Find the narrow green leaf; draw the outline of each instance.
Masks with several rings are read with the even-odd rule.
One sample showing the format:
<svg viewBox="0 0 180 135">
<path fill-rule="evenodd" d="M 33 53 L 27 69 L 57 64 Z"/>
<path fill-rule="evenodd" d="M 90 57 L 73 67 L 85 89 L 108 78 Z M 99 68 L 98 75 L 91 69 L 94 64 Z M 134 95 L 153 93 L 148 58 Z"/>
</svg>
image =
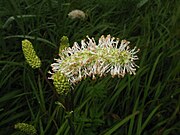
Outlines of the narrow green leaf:
<svg viewBox="0 0 180 135">
<path fill-rule="evenodd" d="M 141 132 L 142 132 L 147 125 L 148 123 L 152 118 L 161 105 L 160 105 L 155 108 L 154 109 L 150 114 L 142 125 Z"/>
<path fill-rule="evenodd" d="M 104 135 L 110 135 L 114 132 L 124 124 L 130 120 L 131 118 L 135 117 L 135 114 L 136 116 L 139 112 L 138 111 L 128 116 L 115 125 L 113 126 L 111 126 L 113 127 L 109 129 L 104 133 L 102 134 Z"/>
</svg>

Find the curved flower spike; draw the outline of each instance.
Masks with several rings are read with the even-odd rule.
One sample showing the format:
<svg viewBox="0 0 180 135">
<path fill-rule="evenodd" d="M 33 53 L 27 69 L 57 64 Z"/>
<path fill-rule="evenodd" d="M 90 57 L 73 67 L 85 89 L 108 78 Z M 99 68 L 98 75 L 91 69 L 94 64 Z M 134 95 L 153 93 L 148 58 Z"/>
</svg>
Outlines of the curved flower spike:
<svg viewBox="0 0 180 135">
<path fill-rule="evenodd" d="M 41 65 L 41 61 L 38 56 L 37 56 L 35 51 L 31 42 L 26 39 L 22 41 L 22 49 L 27 62 L 33 69 L 39 68 Z"/>
<path fill-rule="evenodd" d="M 87 36 L 88 41 L 82 40 L 81 42 L 81 46 L 80 46 L 75 42 L 72 48 L 68 48 L 64 49 L 60 55 L 60 59 L 56 59 L 56 63 L 54 63 L 50 66 L 52 66 L 53 73 L 60 72 L 68 78 L 68 80 L 71 84 L 75 84 L 79 82 L 84 78 L 89 77 L 93 77 L 91 78 L 95 79 L 97 75 L 101 77 L 106 75 L 107 74 L 111 74 L 112 77 L 118 76 L 119 77 L 123 77 L 127 73 L 135 75 L 136 67 L 139 67 L 135 64 L 134 60 L 138 60 L 136 53 L 140 50 L 135 47 L 131 50 L 129 46 L 128 46 L 130 42 L 125 40 L 122 40 L 119 44 L 119 38 L 115 39 L 115 38 L 108 35 L 106 38 L 103 34 L 99 40 L 98 45 L 95 41 L 94 38 L 90 38 Z"/>
</svg>

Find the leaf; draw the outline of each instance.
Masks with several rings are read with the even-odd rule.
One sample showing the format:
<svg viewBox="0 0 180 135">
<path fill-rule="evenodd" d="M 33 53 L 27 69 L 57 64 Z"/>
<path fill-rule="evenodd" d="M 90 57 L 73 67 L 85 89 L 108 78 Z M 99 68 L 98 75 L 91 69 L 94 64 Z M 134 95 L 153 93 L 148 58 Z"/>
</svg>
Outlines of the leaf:
<svg viewBox="0 0 180 135">
<path fill-rule="evenodd" d="M 106 131 L 104 131 L 106 132 L 102 134 L 104 135 L 110 135 L 123 125 L 127 122 L 134 117 L 136 116 L 134 115 L 136 115 L 140 112 L 138 111 L 128 116 L 122 120 L 112 127 Z"/>
</svg>

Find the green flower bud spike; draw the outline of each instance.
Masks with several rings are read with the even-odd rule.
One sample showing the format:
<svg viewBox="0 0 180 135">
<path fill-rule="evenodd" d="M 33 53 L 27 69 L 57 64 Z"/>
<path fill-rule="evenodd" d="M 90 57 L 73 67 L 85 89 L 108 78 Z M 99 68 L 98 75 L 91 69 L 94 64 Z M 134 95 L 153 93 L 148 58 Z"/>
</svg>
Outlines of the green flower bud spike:
<svg viewBox="0 0 180 135">
<path fill-rule="evenodd" d="M 58 94 L 67 94 L 70 90 L 70 82 L 69 84 L 67 77 L 66 79 L 66 75 L 65 77 L 60 71 L 57 72 L 52 75 L 52 77 L 53 83 Z"/>
<path fill-rule="evenodd" d="M 35 51 L 31 42 L 26 39 L 22 41 L 22 49 L 27 62 L 33 69 L 39 68 L 41 65 L 41 61 L 38 56 L 37 56 Z"/>
<path fill-rule="evenodd" d="M 61 50 L 63 50 L 68 47 L 69 47 L 69 40 L 67 36 L 63 36 L 60 41 L 59 54 L 63 51 Z"/>
<path fill-rule="evenodd" d="M 28 134 L 29 135 L 35 135 L 37 132 L 34 126 L 24 123 L 18 123 L 16 124 L 15 125 L 15 129 L 17 129 L 24 133 Z"/>
</svg>

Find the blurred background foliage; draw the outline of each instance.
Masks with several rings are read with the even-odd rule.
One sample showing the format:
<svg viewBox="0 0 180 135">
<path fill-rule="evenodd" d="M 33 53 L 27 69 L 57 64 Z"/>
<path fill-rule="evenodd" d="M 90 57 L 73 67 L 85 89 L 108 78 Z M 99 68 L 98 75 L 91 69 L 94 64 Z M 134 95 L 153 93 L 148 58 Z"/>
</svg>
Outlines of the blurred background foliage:
<svg viewBox="0 0 180 135">
<path fill-rule="evenodd" d="M 1 0 L 0 3 L 0 134 L 20 134 L 20 132 L 14 129 L 14 125 L 19 122 L 24 122 L 33 125 L 36 129 L 38 135 L 67 135 L 71 134 L 80 135 L 120 135 L 180 135 L 179 111 L 180 103 L 180 80 L 179 76 L 180 66 L 179 58 L 180 51 L 179 47 L 180 43 L 180 4 L 178 0 L 98 0 L 33 0 Z M 69 37 L 71 47 L 75 41 L 79 42 L 88 35 L 97 39 L 102 35 L 111 34 L 112 36 L 131 41 L 131 45 L 140 48 L 139 59 L 137 63 L 140 67 L 137 72 L 136 76 L 127 75 L 123 78 L 112 78 L 109 76 L 93 81 L 89 78 L 83 81 L 75 88 L 73 96 L 70 93 L 67 97 L 63 96 L 58 97 L 54 95 L 53 91 L 44 78 L 37 70 L 33 70 L 25 61 L 21 47 L 21 41 L 26 38 L 32 42 L 36 51 L 42 62 L 41 70 L 48 77 L 51 63 L 58 57 L 59 46 L 61 37 L 65 35 Z M 86 13 L 86 19 L 82 20 L 78 19 L 73 20 L 68 17 L 68 13 L 75 9 L 80 9 Z M 72 112 L 72 106 L 75 110 Z"/>
</svg>

